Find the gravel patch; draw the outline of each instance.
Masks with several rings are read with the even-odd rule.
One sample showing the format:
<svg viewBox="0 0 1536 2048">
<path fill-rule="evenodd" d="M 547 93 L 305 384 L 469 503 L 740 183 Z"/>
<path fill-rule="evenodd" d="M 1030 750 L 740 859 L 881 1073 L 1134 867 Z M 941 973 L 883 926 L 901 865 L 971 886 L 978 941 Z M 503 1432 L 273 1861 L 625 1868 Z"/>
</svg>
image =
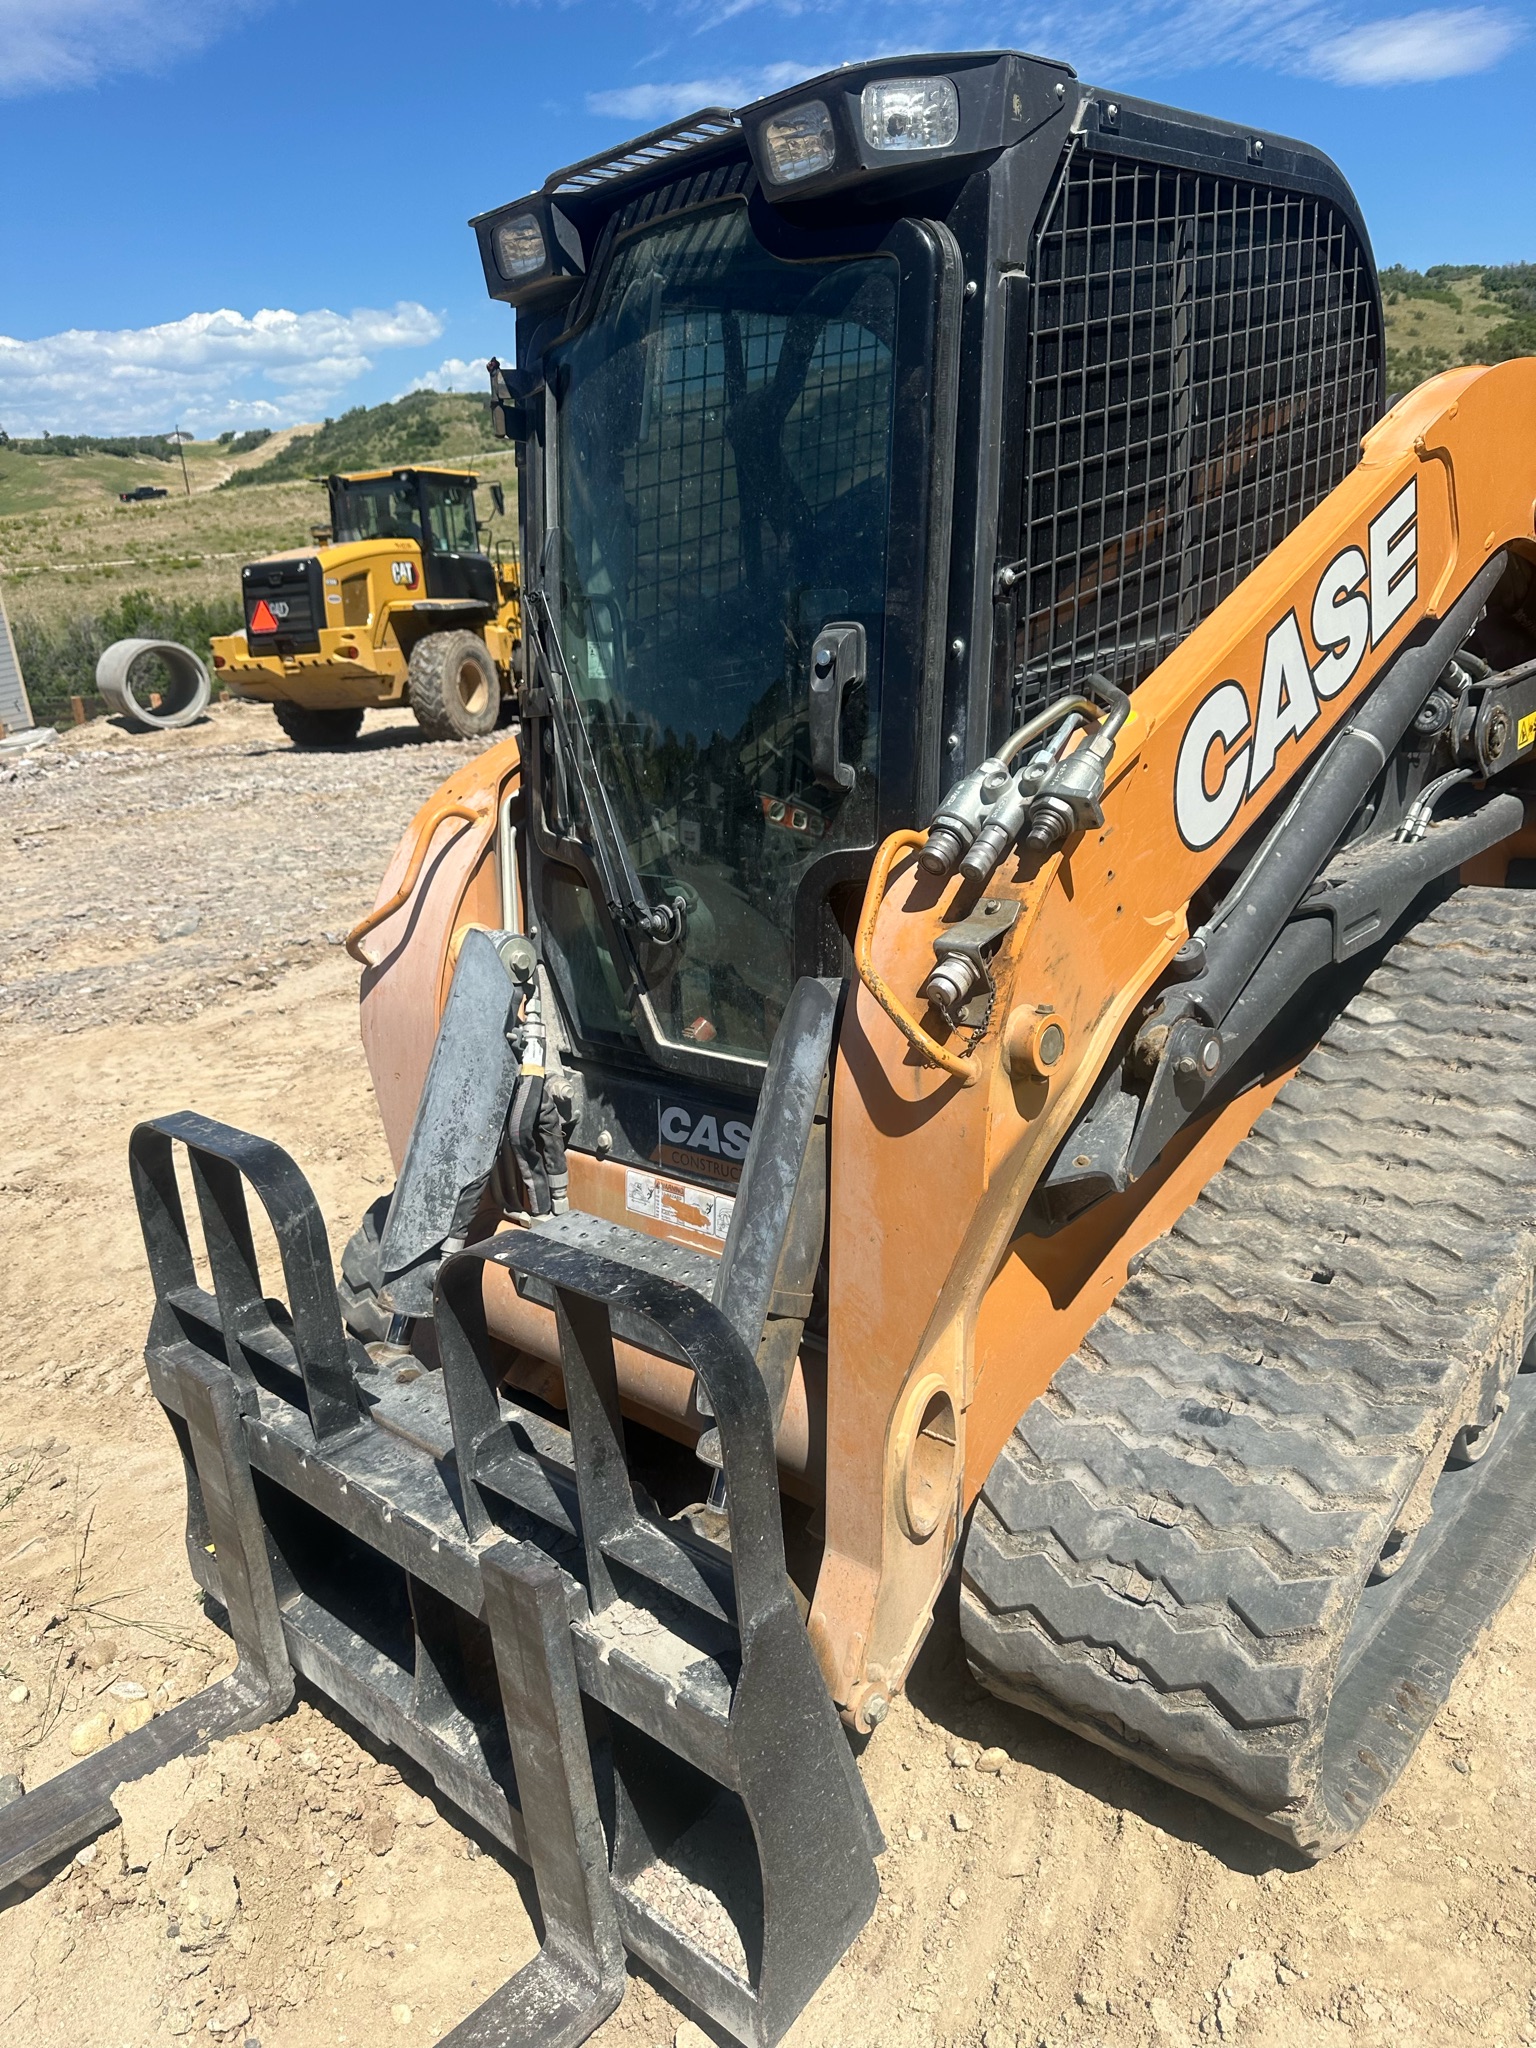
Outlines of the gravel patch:
<svg viewBox="0 0 1536 2048">
<path fill-rule="evenodd" d="M 184 1020 L 237 991 L 271 987 L 280 974 L 338 944 L 371 904 L 392 848 L 423 800 L 488 742 L 434 743 L 424 739 L 407 713 L 373 713 L 358 744 L 331 752 L 293 749 L 264 707 L 226 702 L 199 728 L 139 736 L 105 720 L 0 766 L 0 889 L 8 909 L 0 940 L 0 1024 L 70 1034 L 100 1023 Z"/>
</svg>

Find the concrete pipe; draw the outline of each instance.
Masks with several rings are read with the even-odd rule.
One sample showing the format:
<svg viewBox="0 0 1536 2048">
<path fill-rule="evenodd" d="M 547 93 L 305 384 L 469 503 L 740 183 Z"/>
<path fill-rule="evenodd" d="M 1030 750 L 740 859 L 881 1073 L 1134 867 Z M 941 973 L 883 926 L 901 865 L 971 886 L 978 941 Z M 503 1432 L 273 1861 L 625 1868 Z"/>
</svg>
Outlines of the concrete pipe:
<svg viewBox="0 0 1536 2048">
<path fill-rule="evenodd" d="M 104 651 L 97 664 L 95 685 L 109 707 L 140 729 L 157 730 L 191 725 L 205 713 L 210 700 L 210 680 L 203 662 L 187 648 L 176 643 L 151 639 L 131 638 L 115 642 Z M 158 705 L 151 703 L 153 660 L 158 659 L 168 680 L 160 686 Z"/>
</svg>

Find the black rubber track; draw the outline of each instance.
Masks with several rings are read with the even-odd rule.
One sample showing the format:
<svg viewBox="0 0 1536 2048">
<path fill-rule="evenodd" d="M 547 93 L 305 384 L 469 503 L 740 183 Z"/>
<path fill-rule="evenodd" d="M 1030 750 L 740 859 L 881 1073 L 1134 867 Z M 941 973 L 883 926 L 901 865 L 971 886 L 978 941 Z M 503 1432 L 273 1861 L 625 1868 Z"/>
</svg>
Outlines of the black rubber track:
<svg viewBox="0 0 1536 2048">
<path fill-rule="evenodd" d="M 1483 1629 L 1514 1588 L 1536 1545 L 1536 1374 L 1523 1372 L 1536 1258 L 1536 895 L 1467 888 L 1444 902 L 1398 944 L 1178 1225 L 1146 1252 L 1116 1302 L 1021 1420 L 978 1501 L 964 1556 L 961 1623 L 974 1671 L 992 1691 L 1046 1715 L 1319 1856 L 1354 1834 L 1403 1767 Z M 1479 1463 L 1457 1465 L 1457 1433 L 1509 1396 L 1509 1411 Z"/>
<path fill-rule="evenodd" d="M 343 1251 L 337 1291 L 344 1321 L 348 1329 L 366 1343 L 386 1339 L 393 1322 L 393 1312 L 381 1299 L 380 1243 L 390 1197 L 382 1196 L 371 1205 Z"/>
</svg>

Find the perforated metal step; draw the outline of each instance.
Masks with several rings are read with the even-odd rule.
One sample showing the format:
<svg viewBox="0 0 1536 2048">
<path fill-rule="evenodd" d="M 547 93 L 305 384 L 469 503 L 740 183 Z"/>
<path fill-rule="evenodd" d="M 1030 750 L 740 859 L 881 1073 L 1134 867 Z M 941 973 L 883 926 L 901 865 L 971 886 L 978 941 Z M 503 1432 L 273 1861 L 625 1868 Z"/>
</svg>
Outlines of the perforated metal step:
<svg viewBox="0 0 1536 2048">
<path fill-rule="evenodd" d="M 608 1257 L 658 1277 L 689 1287 L 713 1300 L 719 1272 L 717 1257 L 574 1209 L 560 1215 L 543 1218 L 531 1227 L 534 1234 L 552 1243 Z M 678 1362 L 684 1362 L 678 1347 L 659 1344 L 657 1332 L 648 1325 L 643 1329 L 622 1302 L 610 1303 L 610 1321 L 615 1337 L 663 1352 Z M 531 1277 L 522 1285 L 527 1297 L 551 1307 L 554 1293 L 540 1278 Z"/>
</svg>

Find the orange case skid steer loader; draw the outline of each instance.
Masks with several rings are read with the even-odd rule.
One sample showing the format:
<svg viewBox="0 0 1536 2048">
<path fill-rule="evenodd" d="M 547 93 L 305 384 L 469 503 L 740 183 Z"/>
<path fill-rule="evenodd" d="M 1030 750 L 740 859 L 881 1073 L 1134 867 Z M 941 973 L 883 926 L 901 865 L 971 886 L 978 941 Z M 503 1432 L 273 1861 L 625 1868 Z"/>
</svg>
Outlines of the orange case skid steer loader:
<svg viewBox="0 0 1536 2048">
<path fill-rule="evenodd" d="M 1364 227 L 1337 170 L 1305 146 L 1086 89 L 1064 65 L 996 53 L 882 60 L 656 133 L 476 222 L 490 293 L 518 310 L 516 363 L 492 365 L 494 415 L 519 447 L 529 656 L 519 733 L 470 762 L 419 814 L 358 933 L 364 1038 L 399 1177 L 333 1267 L 308 1183 L 274 1146 L 187 1113 L 141 1127 L 132 1160 L 156 1295 L 148 1369 L 188 1459 L 191 1565 L 240 1645 L 238 1674 L 0 1815 L 0 1882 L 110 1823 L 113 1787 L 181 1746 L 282 1709 L 298 1677 L 419 1762 L 447 1796 L 534 1868 L 545 1947 L 450 2038 L 462 2043 L 580 2041 L 622 1995 L 627 1952 L 745 2043 L 779 2038 L 874 1908 L 880 1836 L 853 1758 L 903 1682 L 954 1571 L 966 1654 L 981 1681 L 1318 1855 L 1355 1833 L 1393 1781 L 1536 1541 L 1536 1374 L 1524 1373 L 1536 1254 L 1536 969 L 1525 796 L 1536 737 L 1536 363 L 1449 372 L 1384 411 L 1381 303 Z M 257 1273 L 248 1190 L 271 1222 L 282 1278 Z M 177 1155 L 184 1152 L 212 1286 L 195 1260 Z"/>
</svg>

